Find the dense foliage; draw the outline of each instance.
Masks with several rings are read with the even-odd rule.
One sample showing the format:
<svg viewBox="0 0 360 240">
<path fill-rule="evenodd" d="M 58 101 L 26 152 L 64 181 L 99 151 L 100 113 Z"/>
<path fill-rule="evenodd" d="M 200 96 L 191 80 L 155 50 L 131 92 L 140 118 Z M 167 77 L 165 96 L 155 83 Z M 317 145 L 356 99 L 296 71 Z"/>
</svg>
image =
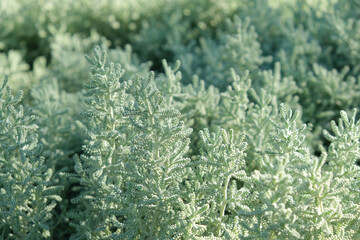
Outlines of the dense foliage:
<svg viewBox="0 0 360 240">
<path fill-rule="evenodd" d="M 225 0 L 221 1 L 209 0 L 98 0 L 2 0 L 0 4 L 0 107 L 0 239 L 179 239 L 313 239 L 360 239 L 360 122 L 356 109 L 360 104 L 360 0 Z"/>
</svg>

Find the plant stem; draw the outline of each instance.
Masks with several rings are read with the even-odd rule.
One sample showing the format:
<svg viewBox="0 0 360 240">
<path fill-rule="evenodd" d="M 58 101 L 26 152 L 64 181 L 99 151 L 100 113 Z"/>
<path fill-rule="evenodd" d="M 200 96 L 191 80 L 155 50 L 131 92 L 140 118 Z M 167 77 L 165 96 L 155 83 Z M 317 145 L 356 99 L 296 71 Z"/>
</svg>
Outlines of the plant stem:
<svg viewBox="0 0 360 240">
<path fill-rule="evenodd" d="M 223 190 L 223 197 L 220 210 L 220 216 L 219 214 L 220 219 L 222 219 L 225 213 L 226 204 L 227 202 L 227 195 L 228 185 L 230 180 L 230 176 L 227 176 L 225 180 L 225 184 Z M 220 236 L 221 230 L 221 226 L 219 225 L 218 227 L 217 236 Z"/>
</svg>

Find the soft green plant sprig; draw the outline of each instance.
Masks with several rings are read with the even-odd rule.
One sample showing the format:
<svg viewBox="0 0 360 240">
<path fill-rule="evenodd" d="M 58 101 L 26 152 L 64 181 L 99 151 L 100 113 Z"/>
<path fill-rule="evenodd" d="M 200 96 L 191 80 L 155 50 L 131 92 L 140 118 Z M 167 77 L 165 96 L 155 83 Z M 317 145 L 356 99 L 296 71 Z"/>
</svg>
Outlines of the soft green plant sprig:
<svg viewBox="0 0 360 240">
<path fill-rule="evenodd" d="M 293 172 L 303 165 L 305 160 L 308 155 L 308 149 L 301 146 L 304 140 L 304 136 L 303 132 L 305 125 L 299 125 L 297 121 L 300 115 L 298 111 L 293 114 L 292 110 L 288 110 L 285 104 L 281 104 L 275 120 L 270 120 L 272 125 L 269 132 L 270 136 L 269 142 L 263 152 L 258 152 L 255 156 L 258 163 L 256 168 L 252 173 L 250 178 L 245 179 L 245 185 L 256 198 L 253 198 L 239 212 L 240 224 L 244 227 L 244 231 L 240 236 L 246 239 L 258 238 L 262 239 L 265 238 L 269 239 L 278 238 L 282 239 L 291 238 L 296 239 L 300 237 L 300 233 L 296 229 L 296 221 L 297 217 L 293 210 L 297 204 L 294 200 L 294 181 Z"/>
<path fill-rule="evenodd" d="M 353 109 L 349 119 L 348 115 L 345 111 L 341 111 L 339 120 L 337 125 L 334 120 L 331 123 L 331 129 L 334 134 L 330 134 L 327 130 L 324 130 L 324 137 L 331 142 L 328 151 L 328 168 L 332 170 L 335 177 L 342 179 L 344 181 L 343 186 L 350 191 L 342 200 L 344 204 L 344 213 L 350 214 L 354 214 L 351 224 L 347 225 L 355 232 L 355 236 L 359 236 L 360 232 L 360 227 L 358 223 L 355 219 L 359 217 L 360 207 L 356 200 L 360 195 L 359 188 L 358 190 L 360 175 L 360 168 L 357 162 L 359 158 L 359 139 L 360 121 L 356 119 L 357 110 Z"/>
<path fill-rule="evenodd" d="M 188 137 L 192 129 L 185 128 L 183 122 L 179 121 L 180 112 L 171 107 L 168 108 L 164 98 L 161 94 L 159 90 L 152 85 L 154 78 L 154 73 L 150 73 L 149 77 L 145 78 L 138 75 L 133 81 L 132 92 L 134 100 L 129 106 L 125 113 L 134 130 L 135 135 L 131 143 L 131 151 L 129 155 L 129 160 L 125 165 L 127 170 L 125 174 L 128 179 L 126 186 L 127 189 L 125 197 L 126 206 L 125 210 L 125 226 L 127 239 L 134 239 L 143 238 L 152 239 L 156 238 L 161 239 L 171 239 L 172 237 L 181 235 L 179 231 L 184 231 L 184 229 L 179 229 L 180 222 L 178 218 L 181 208 L 176 207 L 182 199 L 187 199 L 188 193 L 182 183 L 189 177 L 190 169 L 185 166 L 191 160 L 185 157 L 189 147 L 190 141 Z"/>
<path fill-rule="evenodd" d="M 231 69 L 232 83 L 228 87 L 226 91 L 221 93 L 220 116 L 222 117 L 217 120 L 220 122 L 223 127 L 228 126 L 233 129 L 237 131 L 243 131 L 246 113 L 251 104 L 248 97 L 248 92 L 251 87 L 252 83 L 249 75 L 249 71 L 245 71 L 242 77 L 238 76 L 233 68 Z"/>
<path fill-rule="evenodd" d="M 356 110 L 353 110 L 350 120 L 344 110 L 340 112 L 341 117 L 338 124 L 332 121 L 331 126 L 334 135 L 330 134 L 327 130 L 324 130 L 324 137 L 331 142 L 327 152 L 324 147 L 321 147 L 322 157 L 308 156 L 303 168 L 297 168 L 293 174 L 296 192 L 294 199 L 297 205 L 293 210 L 298 216 L 296 229 L 307 239 L 356 239 L 359 235 L 359 225 L 357 220 L 359 216 L 359 205 L 356 201 L 359 195 L 358 186 L 359 168 L 356 164 L 358 148 L 358 129 L 359 121 L 356 121 Z"/>
<path fill-rule="evenodd" d="M 56 79 L 44 78 L 39 86 L 37 86 L 31 90 L 32 104 L 33 112 L 38 118 L 37 123 L 40 127 L 39 132 L 39 141 L 44 147 L 43 155 L 46 159 L 47 165 L 55 171 L 65 167 L 70 169 L 72 164 L 71 157 L 76 151 L 81 151 L 81 134 L 75 123 L 76 118 L 79 118 L 78 111 L 85 104 L 78 104 L 80 94 L 74 93 L 68 93 L 61 90 L 57 80 Z"/>
<path fill-rule="evenodd" d="M 95 51 L 94 59 L 87 57 L 87 59 L 91 65 L 92 78 L 89 84 L 85 86 L 85 103 L 89 106 L 87 111 L 81 113 L 86 126 L 85 131 L 88 139 L 83 148 L 84 153 L 80 157 L 74 156 L 76 174 L 72 175 L 75 181 L 79 182 L 82 187 L 80 194 L 76 198 L 72 198 L 72 202 L 79 205 L 79 209 L 71 212 L 70 217 L 74 219 L 72 226 L 76 229 L 77 233 L 71 237 L 74 239 L 91 238 L 96 239 L 103 239 L 110 236 L 115 232 L 121 232 L 122 227 L 119 222 L 122 216 L 120 210 L 122 209 L 121 194 L 124 188 L 123 177 L 124 162 L 123 155 L 125 155 L 128 144 L 127 140 L 128 134 L 123 114 L 127 95 L 126 91 L 131 85 L 131 81 L 121 81 L 124 71 L 119 64 L 106 63 L 106 52 L 98 47 Z"/>
<path fill-rule="evenodd" d="M 290 154 L 302 158 L 306 152 L 310 149 L 302 147 L 302 145 L 305 139 L 305 136 L 302 132 L 306 129 L 306 124 L 302 124 L 298 129 L 297 125 L 297 121 L 301 113 L 298 110 L 294 111 L 294 115 L 292 110 L 287 110 L 285 104 L 280 104 L 280 112 L 279 114 L 281 119 L 280 122 L 270 119 L 276 130 L 271 133 L 272 144 L 272 148 L 271 152 L 267 151 L 265 153 L 276 154 Z"/>
<path fill-rule="evenodd" d="M 340 112 L 341 119 L 340 117 L 337 125 L 335 121 L 331 121 L 331 129 L 334 134 L 330 134 L 327 130 L 323 130 L 324 136 L 327 140 L 331 142 L 328 152 L 328 156 L 329 166 L 336 169 L 337 176 L 353 177 L 357 177 L 353 174 L 359 174 L 359 167 L 356 163 L 358 160 L 360 152 L 360 145 L 359 141 L 360 137 L 360 120 L 356 121 L 356 115 L 357 111 L 355 108 L 352 112 L 350 120 L 345 110 Z"/>
<path fill-rule="evenodd" d="M 287 76 L 282 73 L 282 66 L 280 62 L 275 62 L 273 70 L 267 70 L 261 71 L 257 77 L 256 81 L 252 86 L 254 89 L 263 88 L 276 97 L 276 102 L 273 103 L 276 105 L 280 102 L 285 102 L 295 108 L 295 107 L 299 108 L 301 106 L 298 106 L 299 96 L 302 91 L 297 85 L 292 75 Z"/>
<path fill-rule="evenodd" d="M 304 117 L 306 121 L 310 121 L 317 125 L 322 126 L 334 119 L 338 112 L 342 109 L 347 111 L 355 107 L 359 99 L 359 91 L 360 89 L 359 80 L 349 74 L 349 67 L 345 66 L 339 71 L 335 69 L 329 70 L 318 64 L 314 64 L 312 68 L 313 72 L 308 75 L 308 88 L 305 89 L 301 98 L 301 103 L 304 109 Z"/>
<path fill-rule="evenodd" d="M 31 106 L 36 117 L 36 122 L 39 127 L 38 134 L 38 138 L 43 147 L 42 155 L 45 159 L 46 166 L 52 170 L 53 174 L 51 180 L 54 185 L 63 185 L 63 190 L 60 195 L 62 200 L 53 211 L 54 229 L 52 235 L 62 239 L 69 234 L 72 230 L 69 226 L 68 218 L 66 217 L 67 211 L 71 206 L 70 200 L 68 196 L 71 194 L 72 183 L 68 178 L 60 176 L 65 172 L 73 171 L 73 162 L 72 157 L 75 153 L 80 152 L 84 139 L 84 135 L 76 123 L 79 118 L 79 110 L 84 108 L 85 104 L 79 102 L 81 95 L 78 93 L 69 93 L 61 90 L 57 80 L 45 75 L 41 80 L 39 85 L 34 86 L 31 90 Z"/>
<path fill-rule="evenodd" d="M 254 168 L 258 168 L 258 163 L 256 159 L 255 155 L 259 154 L 264 153 L 269 146 L 270 142 L 270 133 L 272 129 L 272 125 L 269 118 L 274 117 L 277 110 L 277 106 L 272 104 L 274 96 L 269 93 L 264 89 L 261 89 L 258 94 L 252 87 L 249 91 L 249 97 L 251 97 L 253 104 L 248 106 L 248 110 L 247 110 L 244 124 L 243 128 L 246 134 L 246 140 L 248 144 L 247 155 L 247 172 L 250 173 Z M 233 128 L 237 128 L 234 125 Z"/>
<path fill-rule="evenodd" d="M 51 212 L 56 205 L 61 199 L 58 194 L 62 186 L 51 186 L 52 170 L 47 168 L 41 155 L 42 149 L 42 145 L 38 143 L 36 132 L 38 128 L 35 122 L 34 116 L 28 111 L 24 109 L 20 102 L 22 98 L 22 90 L 13 96 L 10 88 L 7 84 L 8 79 L 7 75 L 0 89 L 0 198 L 0 234 L 1 239 L 32 239 L 49 238 L 52 229 Z"/>
<path fill-rule="evenodd" d="M 179 214 L 179 229 L 181 229 L 180 233 L 174 239 L 189 239 L 194 240 L 203 239 L 203 234 L 206 230 L 207 226 L 201 222 L 206 218 L 206 214 L 209 208 L 209 205 L 204 205 L 200 206 L 197 203 L 196 193 L 191 193 L 189 201 L 187 204 L 181 197 L 179 200 L 179 207 L 181 208 L 181 212 Z"/>
<path fill-rule="evenodd" d="M 204 80 L 201 80 L 194 74 L 192 83 L 185 86 L 182 83 L 182 72 L 180 71 L 181 63 L 179 60 L 175 62 L 173 67 L 169 66 L 166 60 L 162 60 L 164 73 L 159 75 L 155 78 L 155 84 L 163 96 L 167 107 L 173 106 L 173 107 L 181 112 L 181 119 L 187 127 L 194 129 L 194 130 L 190 136 L 191 142 L 191 149 L 195 150 L 190 154 L 195 158 L 200 147 L 198 131 L 205 128 L 211 128 L 211 126 L 217 124 L 214 122 L 218 121 L 220 94 L 217 88 L 210 86 L 206 89 Z"/>
<path fill-rule="evenodd" d="M 178 59 L 175 63 L 173 67 L 169 66 L 168 62 L 164 59 L 163 58 L 162 65 L 163 63 L 164 72 L 165 74 L 158 76 L 155 80 L 156 86 L 160 91 L 164 97 L 165 99 L 166 106 L 169 107 L 173 105 L 178 108 L 182 105 L 179 101 L 183 100 L 185 94 L 181 94 L 182 88 L 181 82 L 182 78 L 182 74 L 179 70 L 181 63 Z"/>
<path fill-rule="evenodd" d="M 238 189 L 236 180 L 241 181 L 246 178 L 246 174 L 244 170 L 245 166 L 245 150 L 248 144 L 244 141 L 244 137 L 237 139 L 232 129 L 228 132 L 219 127 L 216 132 L 210 133 L 208 129 L 204 129 L 200 134 L 203 148 L 201 148 L 196 172 L 195 185 L 196 189 L 195 193 L 198 200 L 198 204 L 203 207 L 208 206 L 209 210 L 206 211 L 206 215 L 200 223 L 207 226 L 204 236 L 212 236 L 227 239 L 235 233 L 237 226 L 232 224 L 237 221 L 237 208 L 242 200 L 242 193 L 245 189 Z"/>
<path fill-rule="evenodd" d="M 297 231 L 306 239 L 354 239 L 354 228 L 349 228 L 358 216 L 356 214 L 358 211 L 354 205 L 348 204 L 347 199 L 350 193 L 349 184 L 349 179 L 336 176 L 336 172 L 326 167 L 327 155 L 324 151 L 321 157 L 312 157 L 307 159 L 307 165 L 303 168 L 293 173 L 294 179 L 296 179 L 294 200 L 298 205 L 292 210 L 298 217 L 296 227 Z"/>
<path fill-rule="evenodd" d="M 79 195 L 71 201 L 79 206 L 79 210 L 73 211 L 68 215 L 73 219 L 72 225 L 78 232 L 71 237 L 75 239 L 89 238 L 100 239 L 108 238 L 135 239 L 146 237 L 150 239 L 157 238 L 164 239 L 183 236 L 186 232 L 182 225 L 189 221 L 186 217 L 180 222 L 178 218 L 180 212 L 186 211 L 179 206 L 181 201 L 187 201 L 190 193 L 183 185 L 190 172 L 186 165 L 191 159 L 184 157 L 188 150 L 190 140 L 186 137 L 192 132 L 179 119 L 181 113 L 166 102 L 160 91 L 154 85 L 154 75 L 152 71 L 147 78 L 137 75 L 130 81 L 121 80 L 124 72 L 120 65 L 106 64 L 106 52 L 97 47 L 94 59 L 87 58 L 92 66 L 91 72 L 93 77 L 89 84 L 85 86 L 86 102 L 89 106 L 89 110 L 80 114 L 84 117 L 88 139 L 83 149 L 84 153 L 79 157 L 74 157 L 76 175 L 69 174 L 75 181 L 79 182 L 82 187 Z"/>
</svg>

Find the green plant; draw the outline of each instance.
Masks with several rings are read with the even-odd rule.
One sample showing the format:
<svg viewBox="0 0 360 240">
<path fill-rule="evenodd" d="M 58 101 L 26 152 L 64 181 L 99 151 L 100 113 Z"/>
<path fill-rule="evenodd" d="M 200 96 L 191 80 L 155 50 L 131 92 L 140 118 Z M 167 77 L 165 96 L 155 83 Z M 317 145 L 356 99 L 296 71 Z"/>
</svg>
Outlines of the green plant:
<svg viewBox="0 0 360 240">
<path fill-rule="evenodd" d="M 52 227 L 51 211 L 61 199 L 58 194 L 61 186 L 52 185 L 50 181 L 53 171 L 45 166 L 44 159 L 41 155 L 42 149 L 42 145 L 38 141 L 36 132 L 38 128 L 35 122 L 34 114 L 32 115 L 19 104 L 22 97 L 22 90 L 13 96 L 10 88 L 7 84 L 8 79 L 7 75 L 0 89 L 0 121 L 1 125 L 0 138 L 1 149 L 0 156 L 0 214 L 1 216 L 0 229 L 2 239 L 17 239 L 21 238 L 30 239 L 49 238 Z"/>
<path fill-rule="evenodd" d="M 220 2 L 213 0 L 136 0 L 128 1 L 100 0 L 95 3 L 88 0 L 14 0 L 0 2 L 0 75 L 8 74 L 0 89 L 0 239 L 125 239 L 129 240 L 284 239 L 322 240 L 327 239 L 360 239 L 359 170 L 360 165 L 359 138 L 360 121 L 356 110 L 360 102 L 359 96 L 359 0 L 273 0 L 225 0 Z"/>
</svg>

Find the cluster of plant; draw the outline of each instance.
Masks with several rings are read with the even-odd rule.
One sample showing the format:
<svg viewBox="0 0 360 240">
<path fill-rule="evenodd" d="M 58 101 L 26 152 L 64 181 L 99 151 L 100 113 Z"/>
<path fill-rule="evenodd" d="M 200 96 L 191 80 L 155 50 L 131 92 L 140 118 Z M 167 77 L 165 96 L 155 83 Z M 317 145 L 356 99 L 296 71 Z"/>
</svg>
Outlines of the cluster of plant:
<svg viewBox="0 0 360 240">
<path fill-rule="evenodd" d="M 140 0 L 128 1 L 100 0 L 95 3 L 88 0 L 15 0 L 0 2 L 0 97 L 0 239 L 177 239 L 181 240 L 196 239 L 360 239 L 360 122 L 356 109 L 360 104 L 360 0 L 354 0 L 243 0 L 197 0 Z"/>
</svg>

